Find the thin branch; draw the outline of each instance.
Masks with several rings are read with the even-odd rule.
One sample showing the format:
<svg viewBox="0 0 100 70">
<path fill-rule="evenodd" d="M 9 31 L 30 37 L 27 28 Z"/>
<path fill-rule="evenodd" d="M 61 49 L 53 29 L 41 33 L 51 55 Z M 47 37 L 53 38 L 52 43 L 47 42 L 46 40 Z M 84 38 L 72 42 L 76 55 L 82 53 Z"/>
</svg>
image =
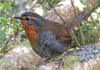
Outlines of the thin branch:
<svg viewBox="0 0 100 70">
<path fill-rule="evenodd" d="M 39 2 L 42 7 L 48 10 L 50 10 L 50 8 L 46 7 L 48 6 L 43 5 L 44 0 L 43 1 L 39 0 L 41 2 Z"/>
<path fill-rule="evenodd" d="M 18 32 L 19 28 L 18 27 L 21 25 L 18 25 L 18 26 L 16 30 L 17 31 L 11 32 L 11 34 L 7 40 L 6 40 L 2 46 L 2 48 L 0 48 L 0 54 L 2 51 L 6 46 L 9 42 L 10 40 L 11 42 L 11 40 L 14 36 L 18 35 Z"/>
<path fill-rule="evenodd" d="M 12 35 L 4 42 L 3 46 L 2 44 L 2 49 L 1 47 L 0 52 L 4 49 L 10 40 L 12 39 L 13 35 Z M 14 0 L 13 5 L 14 5 L 12 10 L 11 13 L 10 20 L 10 24 L 12 24 L 12 19 L 13 13 L 15 6 L 14 8 L 15 4 L 15 0 Z M 12 31 L 11 33 L 12 34 Z"/>
<path fill-rule="evenodd" d="M 84 44 L 84 37 L 80 26 L 81 26 L 79 23 L 79 27 L 81 38 L 83 46 Z M 71 3 L 74 10 L 75 15 L 77 16 L 78 15 L 74 5 L 72 0 L 71 1 Z M 80 23 L 82 23 L 81 21 Z M 75 38 L 77 39 L 77 37 Z M 74 32 L 74 34 L 75 34 L 75 33 Z M 79 40 L 77 40 L 77 41 L 78 41 Z"/>
<path fill-rule="evenodd" d="M 12 20 L 15 7 L 15 0 L 14 0 L 13 5 L 13 6 L 10 17 L 10 25 L 12 22 Z"/>
<path fill-rule="evenodd" d="M 70 0 L 71 2 L 71 4 L 74 10 L 75 16 L 77 16 L 77 12 L 75 8 L 74 4 L 72 0 Z"/>
<path fill-rule="evenodd" d="M 35 0 L 35 2 L 34 0 L 28 11 L 31 11 L 36 5 L 37 4 L 39 3 L 39 0 Z"/>
<path fill-rule="evenodd" d="M 71 34 L 71 38 L 73 36 L 74 39 L 78 46 L 81 46 L 77 38 L 73 29 L 71 29 L 71 31 L 73 34 L 72 36 Z M 70 0 L 71 2 L 71 4 L 74 10 L 75 16 L 77 16 L 77 13 L 74 5 L 72 0 Z"/>
<path fill-rule="evenodd" d="M 49 4 L 54 10 L 60 18 L 64 23 L 65 24 L 66 24 L 65 20 L 64 20 L 54 7 L 52 5 L 49 1 L 50 0 L 47 0 Z"/>
</svg>

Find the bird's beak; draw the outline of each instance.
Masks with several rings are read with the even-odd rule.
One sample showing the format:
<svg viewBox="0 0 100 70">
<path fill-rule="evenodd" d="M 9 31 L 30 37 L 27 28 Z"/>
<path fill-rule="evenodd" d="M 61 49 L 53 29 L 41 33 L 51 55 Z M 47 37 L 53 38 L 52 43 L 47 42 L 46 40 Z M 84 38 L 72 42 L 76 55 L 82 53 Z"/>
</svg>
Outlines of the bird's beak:
<svg viewBox="0 0 100 70">
<path fill-rule="evenodd" d="M 19 20 L 23 19 L 19 16 L 17 16 L 13 17 L 16 19 L 21 19 Z"/>
</svg>

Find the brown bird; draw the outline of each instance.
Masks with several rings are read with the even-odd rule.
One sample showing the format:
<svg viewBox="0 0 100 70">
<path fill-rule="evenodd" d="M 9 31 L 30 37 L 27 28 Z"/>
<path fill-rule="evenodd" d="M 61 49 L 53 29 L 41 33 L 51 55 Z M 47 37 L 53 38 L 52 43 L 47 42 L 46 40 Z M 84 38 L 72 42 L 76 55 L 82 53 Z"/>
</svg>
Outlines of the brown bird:
<svg viewBox="0 0 100 70">
<path fill-rule="evenodd" d="M 45 19 L 41 16 L 35 13 L 30 12 L 26 12 L 24 13 L 19 17 L 15 17 L 16 19 L 20 19 L 25 31 L 29 41 L 33 49 L 36 53 L 42 57 L 48 58 L 52 58 L 58 55 L 59 55 L 63 54 L 66 49 L 67 51 L 69 47 L 72 42 L 72 39 L 70 34 L 70 30 L 74 27 L 78 25 L 81 20 L 86 19 L 94 10 L 93 8 L 91 11 L 87 12 L 83 12 L 77 16 L 72 20 L 73 21 L 67 24 L 63 25 L 62 25 L 56 22 L 55 22 Z"/>
<path fill-rule="evenodd" d="M 59 24 L 56 22 L 50 21 L 45 19 L 41 16 L 35 13 L 29 12 L 25 12 L 25 13 L 20 16 L 22 17 L 16 17 L 14 18 L 20 19 L 22 24 L 24 28 L 28 38 L 33 49 L 36 53 L 42 57 L 49 58 L 56 57 L 54 56 L 61 55 L 64 51 L 64 50 L 68 48 L 69 47 L 67 47 L 69 43 L 71 43 L 72 40 L 70 35 L 67 31 L 65 27 L 63 25 Z"/>
</svg>

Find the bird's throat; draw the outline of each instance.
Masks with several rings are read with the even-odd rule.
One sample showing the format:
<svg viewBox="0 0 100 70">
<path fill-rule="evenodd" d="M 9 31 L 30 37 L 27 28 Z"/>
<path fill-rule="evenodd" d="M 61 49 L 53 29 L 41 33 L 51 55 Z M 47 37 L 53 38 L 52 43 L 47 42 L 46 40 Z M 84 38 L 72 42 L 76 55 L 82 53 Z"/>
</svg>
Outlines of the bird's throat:
<svg viewBox="0 0 100 70">
<path fill-rule="evenodd" d="M 22 24 L 25 30 L 27 36 L 33 48 L 37 47 L 36 46 L 36 43 L 38 35 L 35 29 L 34 24 L 32 25 L 30 25 L 23 21 Z"/>
</svg>

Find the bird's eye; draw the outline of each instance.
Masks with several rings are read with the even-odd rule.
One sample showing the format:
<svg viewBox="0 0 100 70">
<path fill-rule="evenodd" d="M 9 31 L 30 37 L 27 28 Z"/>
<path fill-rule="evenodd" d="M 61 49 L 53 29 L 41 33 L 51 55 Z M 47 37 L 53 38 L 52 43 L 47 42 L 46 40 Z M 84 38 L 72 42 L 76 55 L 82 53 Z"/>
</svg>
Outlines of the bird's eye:
<svg viewBox="0 0 100 70">
<path fill-rule="evenodd" d="M 30 20 L 30 18 L 28 17 L 26 17 L 26 20 Z"/>
<path fill-rule="evenodd" d="M 22 16 L 23 21 L 24 20 L 28 20 L 26 21 L 30 20 L 34 20 L 35 18 L 31 16 Z"/>
<path fill-rule="evenodd" d="M 35 18 L 31 16 L 27 16 L 26 19 L 27 20 L 34 20 Z"/>
<path fill-rule="evenodd" d="M 28 16 L 22 16 L 22 20 L 30 20 L 30 17 Z"/>
</svg>

